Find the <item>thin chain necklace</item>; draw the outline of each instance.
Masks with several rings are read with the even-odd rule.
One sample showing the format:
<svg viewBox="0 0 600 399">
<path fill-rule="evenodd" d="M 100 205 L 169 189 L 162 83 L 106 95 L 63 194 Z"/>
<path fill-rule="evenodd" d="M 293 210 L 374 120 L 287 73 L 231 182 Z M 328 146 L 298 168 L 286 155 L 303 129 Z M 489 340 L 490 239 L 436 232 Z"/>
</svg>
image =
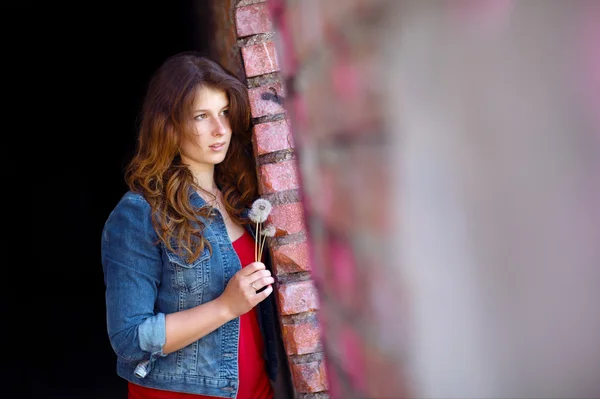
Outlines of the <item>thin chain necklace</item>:
<svg viewBox="0 0 600 399">
<path fill-rule="evenodd" d="M 230 215 L 229 215 L 221 201 L 222 201 L 222 195 L 220 191 L 217 191 L 218 195 L 212 194 L 216 198 L 208 200 L 200 193 L 202 192 L 198 191 L 198 195 L 205 200 L 206 204 L 212 207 L 212 208 L 216 208 L 221 214 L 223 218 L 224 223 L 225 222 L 230 219 Z"/>
</svg>

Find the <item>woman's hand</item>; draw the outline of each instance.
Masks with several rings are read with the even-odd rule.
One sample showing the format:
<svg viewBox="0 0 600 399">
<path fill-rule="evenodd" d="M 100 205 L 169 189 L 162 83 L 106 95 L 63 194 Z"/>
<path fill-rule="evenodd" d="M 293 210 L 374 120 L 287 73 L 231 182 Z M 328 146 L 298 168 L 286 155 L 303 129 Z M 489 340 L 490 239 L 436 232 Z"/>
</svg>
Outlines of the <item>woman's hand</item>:
<svg viewBox="0 0 600 399">
<path fill-rule="evenodd" d="M 252 308 L 265 299 L 273 292 L 273 287 L 274 279 L 271 275 L 271 273 L 262 262 L 254 262 L 240 269 L 229 281 L 224 291 L 218 299 L 223 304 L 231 319 L 235 318 L 250 311 Z M 260 291 L 265 286 L 264 290 Z"/>
</svg>

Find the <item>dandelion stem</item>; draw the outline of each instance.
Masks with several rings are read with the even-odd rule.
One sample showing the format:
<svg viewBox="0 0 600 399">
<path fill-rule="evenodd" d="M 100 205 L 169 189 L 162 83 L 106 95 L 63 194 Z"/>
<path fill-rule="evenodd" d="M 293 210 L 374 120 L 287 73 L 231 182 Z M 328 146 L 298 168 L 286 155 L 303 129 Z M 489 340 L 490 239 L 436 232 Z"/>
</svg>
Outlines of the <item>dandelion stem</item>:
<svg viewBox="0 0 600 399">
<path fill-rule="evenodd" d="M 258 244 L 256 240 L 255 241 L 255 262 L 258 262 Z M 255 234 L 257 239 L 260 239 L 259 230 L 259 223 L 257 220 L 256 225 L 256 234 Z"/>
<path fill-rule="evenodd" d="M 261 242 L 262 240 L 260 247 L 259 254 L 259 258 L 262 259 L 263 250 L 266 240 L 266 235 L 262 235 L 261 238 Z"/>
<path fill-rule="evenodd" d="M 261 257 L 262 251 L 260 250 L 260 246 L 259 244 L 263 238 L 262 237 L 262 224 L 264 223 L 260 223 L 258 227 L 259 228 L 258 237 L 259 240 L 257 244 L 258 248 L 258 257 L 257 261 L 262 261 L 262 255 Z"/>
</svg>

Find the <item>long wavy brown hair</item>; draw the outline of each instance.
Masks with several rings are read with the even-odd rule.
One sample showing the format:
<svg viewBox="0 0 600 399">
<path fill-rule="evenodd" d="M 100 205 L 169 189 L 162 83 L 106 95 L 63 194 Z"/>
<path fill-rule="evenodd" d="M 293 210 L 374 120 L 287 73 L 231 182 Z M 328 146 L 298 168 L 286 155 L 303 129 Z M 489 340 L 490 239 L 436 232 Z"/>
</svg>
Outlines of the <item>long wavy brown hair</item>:
<svg viewBox="0 0 600 399">
<path fill-rule="evenodd" d="M 142 107 L 136 152 L 126 169 L 125 179 L 130 189 L 143 195 L 152 208 L 152 221 L 159 238 L 169 249 L 182 255 L 190 262 L 197 259 L 209 242 L 203 236 L 204 224 L 199 216 L 208 221 L 211 210 L 209 206 L 197 208 L 190 203 L 190 193 L 201 188 L 195 184 L 191 171 L 181 161 L 179 153 L 180 145 L 186 136 L 195 134 L 191 125 L 193 100 L 197 89 L 204 87 L 225 92 L 229 100 L 229 115 L 232 132 L 231 142 L 224 161 L 215 166 L 215 182 L 223 194 L 224 205 L 234 221 L 239 224 L 250 223 L 242 214 L 243 209 L 250 207 L 257 194 L 256 169 L 252 153 L 250 109 L 247 88 L 234 74 L 215 61 L 194 52 L 185 52 L 171 56 L 158 69 L 150 80 Z"/>
</svg>

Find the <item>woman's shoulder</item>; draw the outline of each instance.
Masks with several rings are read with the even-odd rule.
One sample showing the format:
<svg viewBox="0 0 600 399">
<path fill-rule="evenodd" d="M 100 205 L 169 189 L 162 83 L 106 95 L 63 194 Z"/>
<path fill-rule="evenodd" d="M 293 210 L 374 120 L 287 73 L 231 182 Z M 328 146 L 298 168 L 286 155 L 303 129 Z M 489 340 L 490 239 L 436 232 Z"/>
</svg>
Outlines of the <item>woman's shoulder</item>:
<svg viewBox="0 0 600 399">
<path fill-rule="evenodd" d="M 151 206 L 142 194 L 129 190 L 123 194 L 114 207 L 109 216 L 107 222 L 114 220 L 119 220 L 125 218 L 129 220 L 143 218 L 141 219 L 149 218 L 151 211 Z"/>
<path fill-rule="evenodd" d="M 102 248 L 103 256 L 107 256 L 114 259 L 119 259 L 120 253 L 125 249 L 134 247 L 138 250 L 143 247 L 146 248 L 152 248 L 157 239 L 157 236 L 153 226 L 150 205 L 142 195 L 129 191 L 122 195 L 106 219 L 102 232 Z"/>
<path fill-rule="evenodd" d="M 136 204 L 139 206 L 149 206 L 149 204 L 145 198 L 141 193 L 132 191 L 133 190 L 129 190 L 123 194 L 119 201 L 119 204 L 124 202 Z"/>
<path fill-rule="evenodd" d="M 150 209 L 150 205 L 141 193 L 136 192 L 129 190 L 123 194 L 115 206 L 113 212 L 122 209 L 130 209 L 132 208 L 141 211 Z"/>
</svg>

